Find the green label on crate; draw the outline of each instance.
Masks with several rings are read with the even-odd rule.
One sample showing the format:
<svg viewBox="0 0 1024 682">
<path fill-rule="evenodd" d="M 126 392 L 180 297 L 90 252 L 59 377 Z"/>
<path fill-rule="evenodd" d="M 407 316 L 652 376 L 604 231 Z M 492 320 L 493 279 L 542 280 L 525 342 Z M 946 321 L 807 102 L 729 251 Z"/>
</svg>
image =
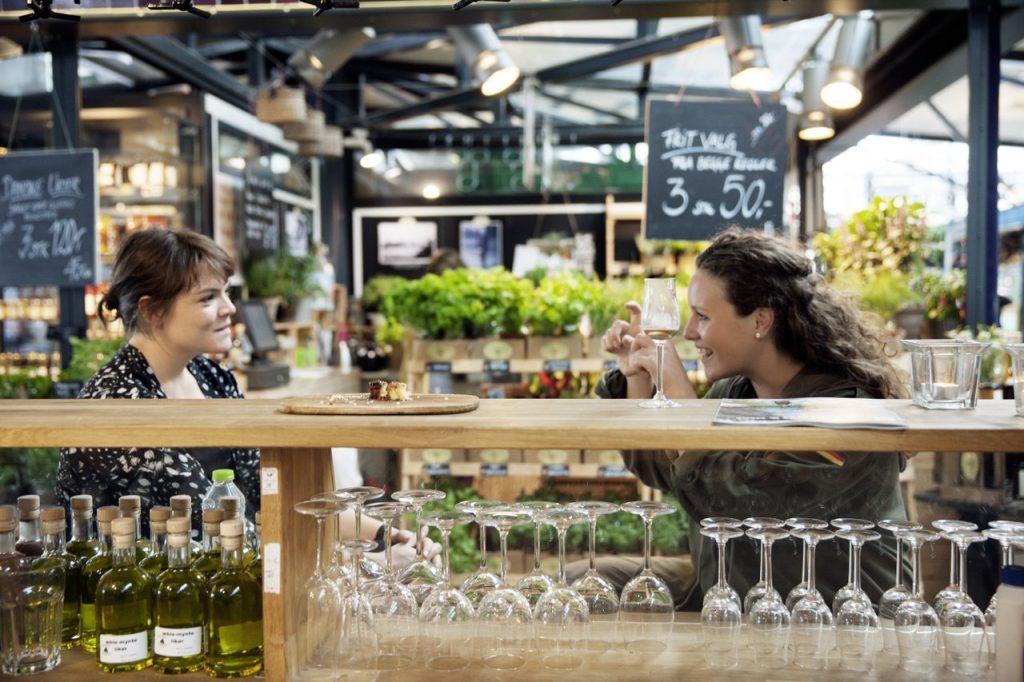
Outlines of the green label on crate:
<svg viewBox="0 0 1024 682">
<path fill-rule="evenodd" d="M 423 469 L 423 473 L 428 476 L 435 477 L 450 476 L 450 468 L 449 464 L 424 464 Z"/>
<path fill-rule="evenodd" d="M 546 360 L 543 364 L 543 370 L 548 373 L 557 372 L 569 372 L 571 368 L 571 360 Z"/>
<path fill-rule="evenodd" d="M 546 477 L 563 477 L 569 475 L 569 468 L 567 464 L 547 464 L 542 466 L 542 474 Z"/>
</svg>

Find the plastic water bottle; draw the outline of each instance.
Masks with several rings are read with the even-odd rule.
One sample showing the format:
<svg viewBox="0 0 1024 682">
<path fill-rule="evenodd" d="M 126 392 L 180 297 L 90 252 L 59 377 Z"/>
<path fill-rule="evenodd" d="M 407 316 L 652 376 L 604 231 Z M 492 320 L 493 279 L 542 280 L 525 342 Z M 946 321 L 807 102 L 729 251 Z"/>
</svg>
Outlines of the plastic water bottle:
<svg viewBox="0 0 1024 682">
<path fill-rule="evenodd" d="M 1024 567 L 1012 565 L 1003 568 L 1001 574 L 1002 582 L 996 593 L 998 612 L 996 623 L 995 650 L 996 657 L 995 666 L 997 682 L 1019 682 L 1024 679 Z"/>
<path fill-rule="evenodd" d="M 240 518 L 245 519 L 246 499 L 234 482 L 234 471 L 230 469 L 218 469 L 213 471 L 212 476 L 213 484 L 202 500 L 202 509 L 220 509 L 220 498 L 231 496 L 238 497 L 240 504 Z"/>
</svg>

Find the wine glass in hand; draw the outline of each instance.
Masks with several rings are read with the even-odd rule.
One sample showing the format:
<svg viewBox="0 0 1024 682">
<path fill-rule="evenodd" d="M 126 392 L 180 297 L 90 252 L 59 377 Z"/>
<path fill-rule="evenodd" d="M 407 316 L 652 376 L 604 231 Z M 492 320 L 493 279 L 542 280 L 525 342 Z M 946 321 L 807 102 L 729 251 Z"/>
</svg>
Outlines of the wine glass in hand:
<svg viewBox="0 0 1024 682">
<path fill-rule="evenodd" d="M 647 278 L 645 282 L 644 298 L 641 316 L 641 327 L 644 333 L 653 340 L 656 346 L 657 369 L 656 384 L 657 391 L 652 399 L 640 403 L 640 407 L 655 408 L 679 407 L 679 404 L 667 398 L 664 392 L 663 382 L 664 348 L 668 340 L 678 331 L 680 324 L 679 304 L 676 295 L 676 280 L 672 278 Z"/>
</svg>

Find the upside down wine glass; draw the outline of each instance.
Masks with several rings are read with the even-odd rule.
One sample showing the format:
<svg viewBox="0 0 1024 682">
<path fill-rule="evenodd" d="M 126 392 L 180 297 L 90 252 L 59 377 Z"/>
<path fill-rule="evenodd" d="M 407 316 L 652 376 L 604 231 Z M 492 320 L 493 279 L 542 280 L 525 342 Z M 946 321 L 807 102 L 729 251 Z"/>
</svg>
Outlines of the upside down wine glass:
<svg viewBox="0 0 1024 682">
<path fill-rule="evenodd" d="M 920 548 L 926 543 L 934 541 L 939 537 L 936 533 L 924 530 L 913 530 L 903 533 L 904 543 L 911 551 L 912 576 L 911 597 L 903 602 L 896 610 L 894 624 L 899 651 L 899 667 L 903 670 L 914 673 L 929 673 L 933 669 L 937 651 L 939 620 L 933 608 L 922 597 Z"/>
<path fill-rule="evenodd" d="M 766 595 L 769 589 L 766 580 L 766 576 L 770 559 L 764 541 L 761 541 L 759 555 L 759 579 L 757 583 L 749 588 L 744 598 L 743 605 L 743 614 L 749 615 L 755 603 Z M 742 521 L 743 525 L 752 530 L 758 530 L 764 528 L 780 528 L 784 526 L 784 521 L 771 517 L 749 517 Z M 748 537 L 756 538 L 760 537 L 747 532 Z M 781 599 L 781 595 L 776 591 L 776 595 Z"/>
<path fill-rule="evenodd" d="M 526 664 L 526 653 L 530 638 L 530 627 L 532 620 L 532 611 L 528 601 L 520 592 L 507 585 L 508 561 L 507 548 L 509 531 L 515 526 L 531 522 L 531 517 L 520 510 L 506 509 L 489 509 L 481 512 L 483 523 L 498 529 L 500 544 L 501 567 L 498 587 L 483 596 L 477 608 L 477 618 L 481 625 L 483 646 L 482 657 L 485 667 L 497 670 L 513 670 L 521 668 Z"/>
<path fill-rule="evenodd" d="M 620 616 L 626 653 L 644 655 L 648 660 L 666 650 L 674 619 L 674 600 L 666 583 L 654 573 L 651 567 L 651 541 L 653 520 L 659 516 L 675 513 L 675 507 L 666 503 L 650 501 L 636 501 L 622 504 L 623 510 L 641 517 L 644 527 L 644 544 L 643 567 L 640 573 L 625 585 L 620 596 Z"/>
<path fill-rule="evenodd" d="M 791 612 L 798 601 L 808 594 L 810 569 L 809 564 L 810 559 L 806 542 L 802 548 L 801 571 L 801 581 L 791 589 L 786 598 L 786 606 Z M 802 517 L 793 517 L 785 520 L 785 525 L 793 531 L 809 529 L 828 529 L 828 523 L 822 520 Z M 796 537 L 795 531 L 790 534 Z"/>
<path fill-rule="evenodd" d="M 794 660 L 798 667 L 810 669 L 822 669 L 826 667 L 828 654 L 830 647 L 829 636 L 834 620 L 831 610 L 816 587 L 815 554 L 818 543 L 833 538 L 833 532 L 824 529 L 800 528 L 792 532 L 793 536 L 802 540 L 807 554 L 808 583 L 806 593 L 794 606 L 791 613 Z"/>
<path fill-rule="evenodd" d="M 932 603 L 937 614 L 941 614 L 947 602 L 956 600 L 960 597 L 958 572 L 960 563 L 958 554 L 959 550 L 956 543 L 945 534 L 961 531 L 977 531 L 977 525 L 971 522 L 952 519 L 944 519 L 932 522 L 932 526 L 940 531 L 940 536 L 950 541 L 950 583 L 937 593 Z"/>
<path fill-rule="evenodd" d="M 955 673 L 970 675 L 978 674 L 982 669 L 982 655 L 984 651 L 986 626 L 984 614 L 967 593 L 966 584 L 967 552 L 970 544 L 985 540 L 985 535 L 971 531 L 961 531 L 949 534 L 952 541 L 957 547 L 959 563 L 958 574 L 958 598 L 947 601 L 939 615 L 946 655 L 946 668 Z"/>
<path fill-rule="evenodd" d="M 859 530 L 847 528 L 838 531 L 835 536 L 850 542 L 851 569 L 853 581 L 849 598 L 843 601 L 835 615 L 836 626 L 841 666 L 849 670 L 866 671 L 871 670 L 875 650 L 879 647 L 880 622 L 870 599 L 861 584 L 861 552 L 865 543 L 880 539 L 880 533 L 867 529 Z"/>
<path fill-rule="evenodd" d="M 560 507 L 557 503 L 537 500 L 517 503 L 515 508 L 520 509 L 529 515 L 533 524 L 534 556 L 533 568 L 531 572 L 522 578 L 515 587 L 525 596 L 533 609 L 544 594 L 555 585 L 552 579 L 541 571 L 541 530 L 542 526 L 541 517 L 544 511 Z"/>
<path fill-rule="evenodd" d="M 567 508 L 583 513 L 589 522 L 589 539 L 588 569 L 584 574 L 575 580 L 571 586 L 587 603 L 590 615 L 590 636 L 587 641 L 588 649 L 592 654 L 601 653 L 608 650 L 617 637 L 616 630 L 619 608 L 619 595 L 615 587 L 596 570 L 596 535 L 598 519 L 604 515 L 619 512 L 619 507 L 613 503 L 598 501 L 571 502 Z"/>
<path fill-rule="evenodd" d="M 663 389 L 664 348 L 668 340 L 678 331 L 680 324 L 679 304 L 676 295 L 676 278 L 649 278 L 645 280 L 644 296 L 641 317 L 641 327 L 644 333 L 653 340 L 656 346 L 657 375 L 656 380 L 656 394 L 652 399 L 639 403 L 642 408 L 663 408 L 678 407 L 679 404 L 667 398 Z"/>
<path fill-rule="evenodd" d="M 399 502 L 407 504 L 415 511 L 416 557 L 414 561 L 406 566 L 397 576 L 398 582 L 409 588 L 415 594 L 418 604 L 422 604 L 431 590 L 443 583 L 443 575 L 424 557 L 422 537 L 423 531 L 423 508 L 428 502 L 444 499 L 446 494 L 442 491 L 434 490 L 409 489 L 392 493 L 392 498 Z"/>
<path fill-rule="evenodd" d="M 748 536 L 760 540 L 766 556 L 765 571 L 765 594 L 754 603 L 749 613 L 749 621 L 753 636 L 756 665 L 763 668 L 778 668 L 786 666 L 789 629 L 791 624 L 791 616 L 778 591 L 773 587 L 772 572 L 772 543 L 790 536 L 784 528 L 759 526 L 746 531 Z"/>
<path fill-rule="evenodd" d="M 424 514 L 422 521 L 439 529 L 442 537 L 442 567 L 443 583 L 431 591 L 423 603 L 420 612 L 420 619 L 424 625 L 430 627 L 440 637 L 437 649 L 428 659 L 427 667 L 432 670 L 450 672 L 467 668 L 470 662 L 466 654 L 469 636 L 467 626 L 474 617 L 475 611 L 469 599 L 460 591 L 451 585 L 450 572 L 450 535 L 453 527 L 472 521 L 472 514 L 459 511 L 443 511 Z"/>
<path fill-rule="evenodd" d="M 727 584 L 725 565 L 725 546 L 729 540 L 743 535 L 743 531 L 738 528 L 724 525 L 701 525 L 700 534 L 717 542 L 718 552 L 717 582 L 705 593 L 701 615 L 701 630 L 705 659 L 710 668 L 729 668 L 737 664 L 737 643 L 742 621 L 741 604 L 737 593 Z"/>
<path fill-rule="evenodd" d="M 854 558 L 851 551 L 848 555 L 848 583 L 835 592 L 832 605 L 833 614 L 838 615 L 839 611 L 846 600 L 856 595 L 859 588 L 855 586 Z M 830 525 L 839 531 L 846 530 L 868 530 L 874 527 L 874 523 L 868 520 L 852 518 L 838 518 L 831 521 Z"/>
<path fill-rule="evenodd" d="M 911 530 L 918 530 L 922 528 L 921 524 L 916 522 L 900 520 L 883 520 L 878 522 L 878 527 L 893 533 L 896 540 L 896 558 L 894 586 L 883 593 L 879 600 L 879 616 L 884 621 L 892 621 L 900 604 L 911 596 L 911 591 L 903 584 L 904 562 L 902 533 Z"/>
<path fill-rule="evenodd" d="M 541 511 L 539 517 L 542 522 L 555 527 L 558 537 L 559 570 L 554 586 L 539 599 L 534 610 L 537 644 L 542 664 L 549 669 L 569 670 L 579 668 L 583 663 L 583 654 L 589 622 L 589 612 L 586 601 L 575 591 L 567 585 L 565 575 L 565 555 L 566 533 L 571 525 L 584 522 L 586 518 L 577 511 L 561 507 Z"/>
<path fill-rule="evenodd" d="M 1000 575 L 1003 568 L 1014 564 L 1014 543 L 1024 543 L 1024 523 L 1008 521 L 994 521 L 989 524 L 990 528 L 983 531 L 985 537 L 999 542 L 1001 550 Z M 998 608 L 996 595 L 994 593 L 985 611 L 987 648 L 989 657 L 990 665 L 994 665 L 995 658 L 995 628 L 997 621 Z"/>
<path fill-rule="evenodd" d="M 410 509 L 408 505 L 394 502 L 375 502 L 363 508 L 366 514 L 381 521 L 386 526 L 384 551 L 385 567 L 383 579 L 372 584 L 367 591 L 367 599 L 376 618 L 379 652 L 376 661 L 376 668 L 382 670 L 397 670 L 409 667 L 413 662 L 407 645 L 409 638 L 415 636 L 417 629 L 418 606 L 415 596 L 411 590 L 397 581 L 392 565 L 391 533 L 396 520 Z"/>
<path fill-rule="evenodd" d="M 508 506 L 504 503 L 491 500 L 467 500 L 456 504 L 456 509 L 472 514 L 475 518 L 478 527 L 479 547 L 480 558 L 478 568 L 475 572 L 464 580 L 460 588 L 474 606 L 478 606 L 482 598 L 488 593 L 500 587 L 501 581 L 499 577 L 490 571 L 487 565 L 486 526 L 483 520 L 486 512 Z"/>
</svg>

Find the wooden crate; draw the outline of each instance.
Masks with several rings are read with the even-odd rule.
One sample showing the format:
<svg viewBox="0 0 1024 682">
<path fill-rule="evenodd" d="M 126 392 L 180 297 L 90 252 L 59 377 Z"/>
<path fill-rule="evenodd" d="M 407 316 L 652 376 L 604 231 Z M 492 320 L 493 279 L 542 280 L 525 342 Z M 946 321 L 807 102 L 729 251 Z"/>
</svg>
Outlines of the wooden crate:
<svg viewBox="0 0 1024 682">
<path fill-rule="evenodd" d="M 624 466 L 624 462 L 622 454 L 620 450 L 607 449 L 609 450 L 584 450 L 582 453 L 582 462 L 586 464 L 596 464 L 604 466 Z"/>
<path fill-rule="evenodd" d="M 412 345 L 412 352 L 409 360 L 420 363 L 451 362 L 469 357 L 469 340 L 434 340 L 414 339 Z"/>
<path fill-rule="evenodd" d="M 472 340 L 469 344 L 469 357 L 473 359 L 492 360 L 506 360 L 522 358 L 526 357 L 526 338 L 488 338 Z"/>
<path fill-rule="evenodd" d="M 935 472 L 938 478 L 940 496 L 943 500 L 975 503 L 996 506 L 1002 505 L 1012 494 L 1012 483 L 1007 481 L 1006 458 L 1005 453 L 953 452 L 936 453 Z"/>
<path fill-rule="evenodd" d="M 522 461 L 529 463 L 539 463 L 544 465 L 571 464 L 576 464 L 581 462 L 581 450 L 553 449 L 537 449 L 535 450 L 523 450 L 523 457 Z"/>
<path fill-rule="evenodd" d="M 446 464 L 454 462 L 466 462 L 466 452 L 464 449 L 448 448 L 424 448 L 422 449 L 406 449 L 404 452 L 406 457 L 405 462 L 411 463 Z"/>
<path fill-rule="evenodd" d="M 582 357 L 582 337 L 574 335 L 563 337 L 528 337 L 526 345 L 527 357 L 553 361 L 561 361 Z"/>
<path fill-rule="evenodd" d="M 486 448 L 482 449 L 471 449 L 467 450 L 467 461 L 472 462 L 478 462 L 492 464 L 505 464 L 523 461 L 523 451 L 519 449 L 495 448 Z"/>
</svg>

